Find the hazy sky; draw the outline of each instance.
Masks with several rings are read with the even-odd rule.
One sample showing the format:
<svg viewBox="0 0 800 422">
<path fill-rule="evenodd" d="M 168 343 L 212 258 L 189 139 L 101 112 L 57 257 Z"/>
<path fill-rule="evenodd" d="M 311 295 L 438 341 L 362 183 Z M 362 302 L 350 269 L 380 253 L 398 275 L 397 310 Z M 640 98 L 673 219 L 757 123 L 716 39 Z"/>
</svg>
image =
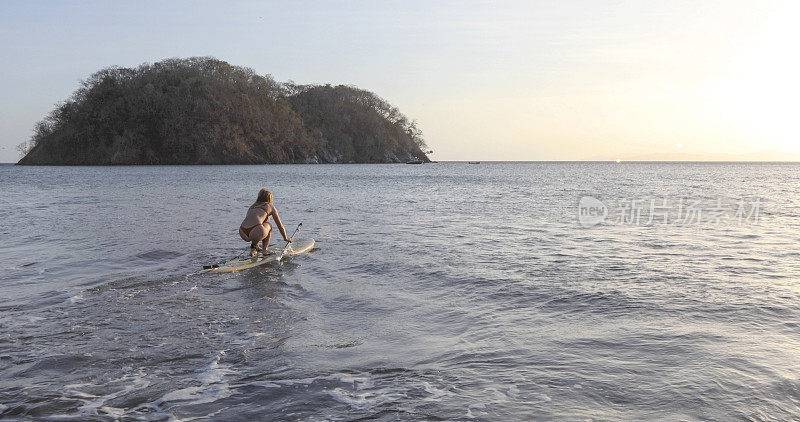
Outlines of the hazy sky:
<svg viewBox="0 0 800 422">
<path fill-rule="evenodd" d="M 743 153 L 772 149 L 800 153 L 798 41 L 800 37 L 800 8 L 795 1 L 597 1 L 441 2 L 425 1 L 369 2 L 243 1 L 208 2 L 8 1 L 0 1 L 0 93 L 0 162 L 17 161 L 16 145 L 30 137 L 34 124 L 78 87 L 79 82 L 95 71 L 111 65 L 130 66 L 172 57 L 211 56 L 298 83 L 352 84 L 378 93 L 420 124 L 437 160 L 567 160 L 628 158 L 655 153 Z"/>
</svg>

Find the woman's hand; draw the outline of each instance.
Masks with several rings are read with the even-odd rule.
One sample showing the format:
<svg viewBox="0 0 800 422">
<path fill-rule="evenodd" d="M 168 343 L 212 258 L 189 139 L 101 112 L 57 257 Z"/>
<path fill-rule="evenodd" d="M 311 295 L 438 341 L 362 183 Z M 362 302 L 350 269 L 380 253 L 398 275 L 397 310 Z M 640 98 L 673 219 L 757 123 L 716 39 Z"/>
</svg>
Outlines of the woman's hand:
<svg viewBox="0 0 800 422">
<path fill-rule="evenodd" d="M 288 242 L 286 243 L 291 243 L 293 240 L 293 238 L 288 238 L 284 237 L 284 241 Z"/>
</svg>

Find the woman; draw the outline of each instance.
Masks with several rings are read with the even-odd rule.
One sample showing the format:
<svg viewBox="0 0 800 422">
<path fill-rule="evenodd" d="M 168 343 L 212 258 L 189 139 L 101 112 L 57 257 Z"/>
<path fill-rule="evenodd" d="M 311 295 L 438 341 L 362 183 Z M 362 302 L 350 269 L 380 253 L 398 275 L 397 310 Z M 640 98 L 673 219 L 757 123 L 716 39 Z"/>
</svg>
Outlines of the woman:
<svg viewBox="0 0 800 422">
<path fill-rule="evenodd" d="M 284 227 L 280 219 L 277 209 L 272 205 L 273 199 L 272 193 L 266 189 L 260 189 L 256 202 L 250 206 L 244 219 L 239 228 L 239 234 L 243 240 L 251 242 L 251 247 L 250 256 L 256 256 L 259 250 L 261 250 L 263 255 L 267 255 L 272 228 L 268 221 L 269 216 L 272 216 L 284 240 L 291 243 L 292 239 L 288 238 Z M 261 248 L 257 245 L 259 241 L 263 243 Z"/>
</svg>

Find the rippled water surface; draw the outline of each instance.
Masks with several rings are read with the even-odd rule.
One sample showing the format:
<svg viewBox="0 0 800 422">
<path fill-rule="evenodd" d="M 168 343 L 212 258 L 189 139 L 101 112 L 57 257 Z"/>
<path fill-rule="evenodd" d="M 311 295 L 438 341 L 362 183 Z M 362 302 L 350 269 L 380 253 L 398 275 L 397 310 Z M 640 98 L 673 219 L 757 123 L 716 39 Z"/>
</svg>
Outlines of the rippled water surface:
<svg viewBox="0 0 800 422">
<path fill-rule="evenodd" d="M 192 167 L 0 167 L 0 417 L 56 419 L 375 420 L 565 420 L 787 420 L 800 415 L 800 164 L 439 163 L 422 165 L 339 165 Z M 585 195 L 611 202 L 632 198 L 760 199 L 760 219 L 739 224 L 706 222 L 634 224 L 603 223 L 587 229 L 578 224 L 578 202 Z M 303 222 L 302 236 L 317 239 L 316 250 L 283 263 L 225 275 L 203 274 L 200 266 L 240 253 L 245 247 L 235 230 L 260 187 L 270 187 L 287 228 Z"/>
</svg>

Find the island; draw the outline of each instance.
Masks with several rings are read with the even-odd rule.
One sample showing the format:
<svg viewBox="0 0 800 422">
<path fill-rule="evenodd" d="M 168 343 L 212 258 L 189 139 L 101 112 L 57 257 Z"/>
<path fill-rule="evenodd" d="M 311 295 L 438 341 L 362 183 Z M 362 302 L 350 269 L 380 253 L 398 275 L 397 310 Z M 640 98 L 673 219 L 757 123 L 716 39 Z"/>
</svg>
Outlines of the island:
<svg viewBox="0 0 800 422">
<path fill-rule="evenodd" d="M 35 126 L 33 137 L 18 147 L 23 155 L 17 165 L 134 165 L 223 164 L 336 163 L 387 163 L 417 161 L 429 162 L 427 147 L 417 124 L 374 93 L 348 85 L 298 85 L 291 82 L 280 83 L 268 75 L 258 75 L 252 69 L 233 65 L 211 57 L 194 57 L 183 59 L 169 59 L 132 68 L 110 67 L 94 73 L 67 99 Z"/>
</svg>

